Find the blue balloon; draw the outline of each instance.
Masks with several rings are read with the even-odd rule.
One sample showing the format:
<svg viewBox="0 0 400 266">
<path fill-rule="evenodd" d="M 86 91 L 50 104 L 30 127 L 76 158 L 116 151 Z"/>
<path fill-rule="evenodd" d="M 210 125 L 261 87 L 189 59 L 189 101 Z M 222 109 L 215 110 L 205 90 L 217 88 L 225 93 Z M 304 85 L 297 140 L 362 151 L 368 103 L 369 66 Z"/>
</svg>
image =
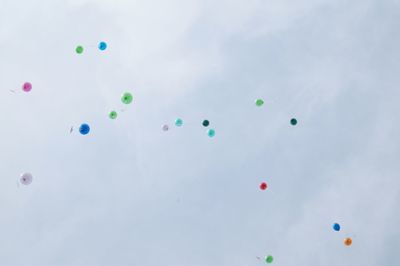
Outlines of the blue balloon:
<svg viewBox="0 0 400 266">
<path fill-rule="evenodd" d="M 83 135 L 85 135 L 89 133 L 90 132 L 90 128 L 89 125 L 84 123 L 83 125 L 82 123 L 79 129 L 79 132 Z"/>
<path fill-rule="evenodd" d="M 334 223 L 333 225 L 333 229 L 336 231 L 340 231 L 340 225 L 338 223 Z"/>
<path fill-rule="evenodd" d="M 99 49 L 103 51 L 104 49 L 105 51 L 107 47 L 107 43 L 104 42 L 100 42 L 98 46 Z"/>
</svg>

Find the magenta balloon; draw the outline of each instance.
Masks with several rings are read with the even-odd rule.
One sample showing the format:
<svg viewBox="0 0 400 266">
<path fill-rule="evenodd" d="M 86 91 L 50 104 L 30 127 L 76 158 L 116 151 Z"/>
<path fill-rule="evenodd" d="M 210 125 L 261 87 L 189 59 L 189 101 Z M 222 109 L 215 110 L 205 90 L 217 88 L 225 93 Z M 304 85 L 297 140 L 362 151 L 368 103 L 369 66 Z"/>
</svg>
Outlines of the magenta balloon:
<svg viewBox="0 0 400 266">
<path fill-rule="evenodd" d="M 32 84 L 28 82 L 26 82 L 23 84 L 23 88 L 22 88 L 24 92 L 30 92 L 32 88 Z"/>
</svg>

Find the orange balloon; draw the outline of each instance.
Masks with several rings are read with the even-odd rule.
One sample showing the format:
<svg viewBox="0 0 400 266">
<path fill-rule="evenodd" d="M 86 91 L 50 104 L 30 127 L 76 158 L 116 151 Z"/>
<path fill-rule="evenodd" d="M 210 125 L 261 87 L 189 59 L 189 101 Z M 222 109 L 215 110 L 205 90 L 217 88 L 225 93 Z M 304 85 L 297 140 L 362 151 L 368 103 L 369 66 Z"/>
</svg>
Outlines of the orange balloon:
<svg viewBox="0 0 400 266">
<path fill-rule="evenodd" d="M 350 238 L 346 238 L 344 239 L 344 243 L 346 246 L 350 246 L 352 243 L 352 239 Z"/>
</svg>

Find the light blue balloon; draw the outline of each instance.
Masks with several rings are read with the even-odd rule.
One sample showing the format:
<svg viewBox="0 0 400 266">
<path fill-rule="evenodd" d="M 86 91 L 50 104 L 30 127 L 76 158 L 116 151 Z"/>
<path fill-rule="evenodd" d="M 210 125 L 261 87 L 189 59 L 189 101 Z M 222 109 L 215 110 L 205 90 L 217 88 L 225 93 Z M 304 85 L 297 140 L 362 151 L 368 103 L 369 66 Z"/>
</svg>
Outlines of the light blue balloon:
<svg viewBox="0 0 400 266">
<path fill-rule="evenodd" d="M 107 43 L 103 42 L 100 42 L 98 46 L 99 49 L 103 51 L 107 49 Z"/>
</svg>

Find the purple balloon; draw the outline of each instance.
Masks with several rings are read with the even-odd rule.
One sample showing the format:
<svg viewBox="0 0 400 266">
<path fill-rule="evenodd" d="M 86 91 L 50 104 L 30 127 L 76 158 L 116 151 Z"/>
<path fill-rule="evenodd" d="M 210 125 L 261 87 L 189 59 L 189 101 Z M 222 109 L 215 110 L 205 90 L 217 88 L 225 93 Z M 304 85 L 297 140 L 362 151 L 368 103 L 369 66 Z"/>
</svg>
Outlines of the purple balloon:
<svg viewBox="0 0 400 266">
<path fill-rule="evenodd" d="M 24 185 L 30 185 L 32 183 L 33 177 L 31 173 L 23 173 L 20 178 L 20 182 Z"/>
</svg>

